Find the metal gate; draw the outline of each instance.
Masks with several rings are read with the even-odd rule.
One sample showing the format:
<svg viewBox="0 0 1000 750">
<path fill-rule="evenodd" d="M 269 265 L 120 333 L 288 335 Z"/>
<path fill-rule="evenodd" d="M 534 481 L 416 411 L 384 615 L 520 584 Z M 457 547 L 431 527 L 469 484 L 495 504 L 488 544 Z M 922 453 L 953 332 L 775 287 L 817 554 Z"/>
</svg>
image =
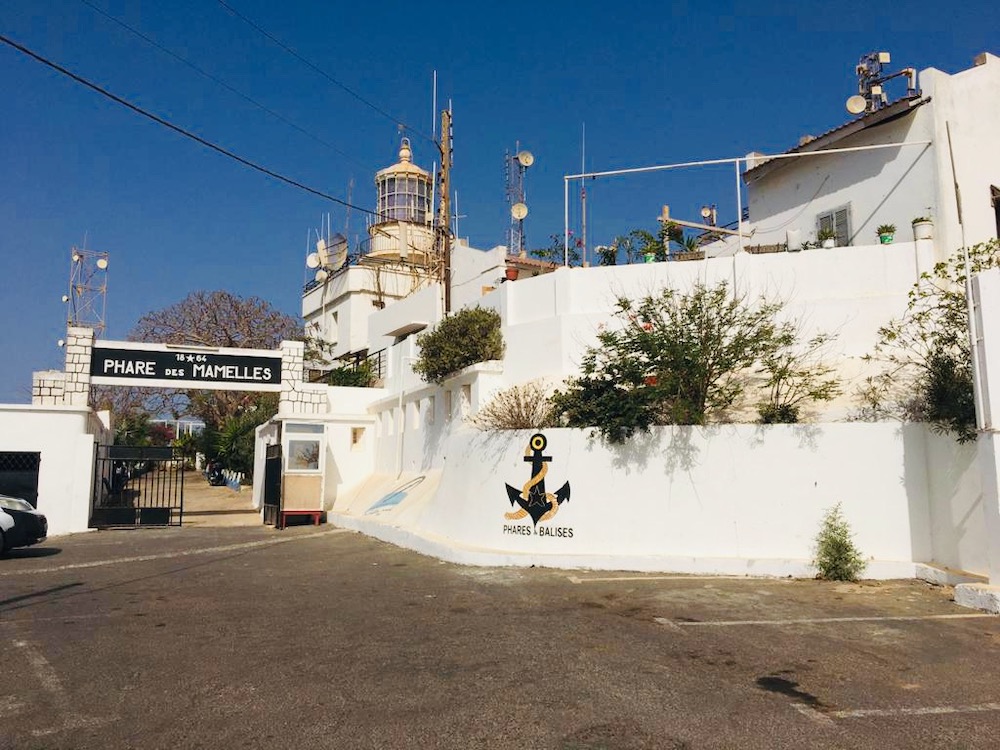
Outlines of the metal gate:
<svg viewBox="0 0 1000 750">
<path fill-rule="evenodd" d="M 263 524 L 278 526 L 282 502 L 281 493 L 282 447 L 280 443 L 266 446 L 265 469 L 263 491 Z"/>
<path fill-rule="evenodd" d="M 143 447 L 108 445 L 98 445 L 96 449 L 90 527 L 102 528 L 119 526 L 179 526 L 182 522 L 183 510 L 184 460 L 179 451 L 169 447 Z"/>
</svg>

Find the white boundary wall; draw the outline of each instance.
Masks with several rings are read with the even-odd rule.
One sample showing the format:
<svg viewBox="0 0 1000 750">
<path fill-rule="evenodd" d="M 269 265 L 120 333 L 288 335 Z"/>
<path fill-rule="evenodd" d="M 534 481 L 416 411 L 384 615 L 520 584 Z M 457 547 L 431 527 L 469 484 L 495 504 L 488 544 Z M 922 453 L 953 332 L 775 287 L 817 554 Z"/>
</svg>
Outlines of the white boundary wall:
<svg viewBox="0 0 1000 750">
<path fill-rule="evenodd" d="M 100 439 L 107 441 L 109 432 L 109 417 L 107 412 L 95 413 L 87 407 L 31 406 L 26 405 L 0 405 L 0 451 L 41 452 L 37 509 L 46 515 L 49 526 L 49 536 L 84 531 L 88 529 L 95 442 Z"/>
<path fill-rule="evenodd" d="M 523 455 L 531 432 L 481 433 L 463 427 L 450 435 L 443 446 L 444 470 L 417 493 L 384 510 L 372 512 L 372 505 L 416 474 L 378 481 L 336 504 L 330 521 L 424 552 L 463 563 L 755 575 L 812 575 L 813 544 L 825 511 L 839 501 L 854 531 L 856 543 L 870 561 L 867 576 L 874 578 L 913 577 L 923 562 L 985 576 L 987 567 L 975 446 L 960 446 L 920 425 L 856 424 L 785 426 L 737 425 L 659 428 L 620 447 L 607 447 L 583 430 L 545 429 L 551 460 L 546 481 L 550 493 L 569 480 L 572 495 L 553 518 L 533 526 L 529 517 L 515 522 L 504 517 L 512 509 L 503 482 L 520 488 L 531 474 Z"/>
</svg>

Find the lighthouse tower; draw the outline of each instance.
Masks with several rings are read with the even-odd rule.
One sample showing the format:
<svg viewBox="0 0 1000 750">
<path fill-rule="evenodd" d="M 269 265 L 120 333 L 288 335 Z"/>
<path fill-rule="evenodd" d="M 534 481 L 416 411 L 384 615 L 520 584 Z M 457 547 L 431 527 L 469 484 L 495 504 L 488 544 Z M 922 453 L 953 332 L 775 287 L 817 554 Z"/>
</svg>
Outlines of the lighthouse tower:
<svg viewBox="0 0 1000 750">
<path fill-rule="evenodd" d="M 397 260 L 417 265 L 429 265 L 433 262 L 434 244 L 433 178 L 431 174 L 413 163 L 409 139 L 404 137 L 401 142 L 398 163 L 377 172 L 375 178 L 377 193 L 376 215 L 369 227 L 370 242 L 368 256 L 385 260 Z"/>
</svg>

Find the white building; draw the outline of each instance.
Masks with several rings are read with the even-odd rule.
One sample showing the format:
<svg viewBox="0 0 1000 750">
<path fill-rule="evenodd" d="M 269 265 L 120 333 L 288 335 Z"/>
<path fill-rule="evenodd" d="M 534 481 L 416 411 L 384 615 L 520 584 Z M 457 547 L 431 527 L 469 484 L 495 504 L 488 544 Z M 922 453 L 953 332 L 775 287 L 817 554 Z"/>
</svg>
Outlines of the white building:
<svg viewBox="0 0 1000 750">
<path fill-rule="evenodd" d="M 787 245 L 792 251 L 805 242 L 816 242 L 821 227 L 833 228 L 837 247 L 878 243 L 877 227 L 888 224 L 896 226 L 896 240 L 912 240 L 911 222 L 925 216 L 933 221 L 939 259 L 961 247 L 992 239 L 1000 234 L 1000 144 L 994 134 L 994 124 L 1000 117 L 1000 58 L 986 52 L 976 57 L 972 67 L 951 75 L 930 67 L 914 74 L 908 95 L 873 109 L 819 136 L 803 136 L 800 144 L 776 158 L 754 153 L 747 155 L 744 177 L 748 192 L 749 221 L 742 228 L 752 236 L 742 244 L 752 250 Z M 732 253 L 739 241 L 729 240 L 709 249 L 710 254 Z M 960 185 L 962 216 L 959 222 L 955 184 Z"/>
<path fill-rule="evenodd" d="M 931 433 L 924 425 L 847 423 L 847 399 L 814 413 L 809 424 L 786 426 L 736 425 L 660 428 L 622 448 L 605 446 L 581 430 L 544 430 L 549 475 L 573 488 L 557 518 L 523 521 L 507 515 L 514 507 L 506 489 L 523 486 L 531 459 L 530 433 L 479 433 L 464 422 L 499 389 L 539 379 L 555 383 L 578 373 L 581 356 L 611 316 L 616 297 L 725 280 L 746 291 L 782 297 L 806 328 L 837 333 L 836 365 L 848 385 L 863 374 L 862 358 L 876 343 L 878 328 L 905 310 L 908 292 L 921 273 L 963 244 L 995 237 L 1000 161 L 990 127 L 1000 113 L 1000 59 L 986 54 L 969 70 L 951 76 L 931 69 L 919 73 L 920 93 L 870 112 L 775 159 L 755 159 L 747 173 L 751 238 L 717 243 L 707 260 L 573 269 L 500 283 L 509 260 L 503 248 L 482 252 L 458 244 L 453 258 L 452 299 L 455 308 L 477 304 L 499 311 L 507 349 L 504 361 L 475 364 L 438 386 L 425 384 L 412 371 L 417 333 L 443 318 L 443 288 L 425 241 L 427 173 L 414 167 L 406 144 L 396 165 L 378 173 L 379 203 L 370 256 L 320 276 L 303 296 L 303 316 L 316 330 L 329 331 L 337 356 L 359 357 L 384 349 L 385 376 L 378 388 L 354 389 L 319 386 L 308 410 L 284 401 L 276 421 L 261 429 L 261 441 L 285 445 L 286 501 L 326 509 L 334 522 L 453 560 L 481 564 L 522 564 L 675 571 L 809 575 L 813 540 L 824 510 L 841 501 L 874 577 L 920 575 L 937 580 L 986 580 L 993 570 L 985 521 L 992 499 L 984 504 L 977 449 Z M 841 246 L 798 252 L 760 252 L 761 247 L 805 239 L 831 222 Z M 935 223 L 933 238 L 909 239 L 910 219 L 930 215 Z M 902 227 L 893 244 L 880 244 L 873 227 L 886 222 Z M 892 147 L 795 158 L 792 154 L 886 144 Z M 959 226 L 953 187 L 954 178 L 962 189 L 964 226 Z M 404 215 L 389 199 L 405 176 Z M 295 449 L 305 441 L 315 461 L 295 463 Z M 308 482 L 308 497 L 287 491 Z M 372 282 L 373 266 L 382 269 L 381 287 Z"/>
</svg>

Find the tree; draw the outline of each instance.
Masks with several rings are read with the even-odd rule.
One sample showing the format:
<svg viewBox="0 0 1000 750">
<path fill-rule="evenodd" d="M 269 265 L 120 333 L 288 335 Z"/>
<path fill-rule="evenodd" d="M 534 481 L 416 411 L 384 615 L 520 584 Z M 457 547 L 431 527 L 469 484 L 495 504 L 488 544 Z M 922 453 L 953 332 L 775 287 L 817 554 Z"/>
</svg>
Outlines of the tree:
<svg viewBox="0 0 1000 750">
<path fill-rule="evenodd" d="M 669 288 L 635 301 L 623 297 L 618 299 L 614 324 L 598 332 L 598 346 L 587 348 L 582 361 L 581 376 L 568 381 L 566 391 L 557 391 L 552 398 L 554 411 L 568 427 L 594 427 L 610 443 L 620 443 L 655 424 L 701 425 L 714 418 L 722 418 L 751 384 L 753 368 L 764 367 L 763 359 L 782 350 L 780 334 L 792 332 L 775 321 L 783 304 L 731 292 L 725 281 L 711 288 L 698 282 L 686 295 Z M 784 379 L 799 377 L 796 371 L 783 374 Z"/>
<path fill-rule="evenodd" d="M 461 369 L 475 363 L 503 358 L 505 346 L 500 326 L 500 314 L 493 310 L 477 307 L 461 309 L 440 321 L 433 330 L 418 337 L 419 356 L 413 368 L 427 382 L 442 383 L 447 377 Z"/>
<path fill-rule="evenodd" d="M 226 291 L 198 291 L 187 296 L 184 300 L 169 307 L 143 315 L 128 336 L 129 340 L 173 344 L 218 347 L 276 349 L 283 340 L 302 339 L 302 328 L 295 319 L 274 309 L 269 303 L 256 297 L 243 298 Z M 190 414 L 198 417 L 208 425 L 215 427 L 222 425 L 230 416 L 248 411 L 256 414 L 261 423 L 274 415 L 262 406 L 268 401 L 256 392 L 191 390 L 186 392 L 166 391 L 163 404 L 157 404 L 158 414 L 167 411 L 175 415 Z"/>
<path fill-rule="evenodd" d="M 813 563 L 818 572 L 817 577 L 825 580 L 848 581 L 856 581 L 867 567 L 867 563 L 859 550 L 853 542 L 851 528 L 841 512 L 841 504 L 837 503 L 825 513 L 820 530 L 816 538 L 816 555 Z"/>
<path fill-rule="evenodd" d="M 859 416 L 866 419 L 896 418 L 901 420 L 927 422 L 937 431 L 954 435 L 959 442 L 968 442 L 976 438 L 976 421 L 966 288 L 967 278 L 964 254 L 956 253 L 946 261 L 936 264 L 932 270 L 922 274 L 909 293 L 907 309 L 902 317 L 880 328 L 878 342 L 866 361 L 880 367 L 880 372 L 867 378 L 860 394 L 862 406 Z M 969 269 L 973 274 L 1000 265 L 1000 241 L 992 240 L 967 249 Z"/>
<path fill-rule="evenodd" d="M 529 254 L 535 258 L 563 265 L 567 255 L 564 235 L 554 234 L 550 237 L 550 243 L 548 247 L 530 250 Z M 568 257 L 568 265 L 573 266 L 580 265 L 581 257 L 579 249 L 582 245 L 582 241 L 576 239 L 571 236 L 569 240 Z"/>
</svg>

